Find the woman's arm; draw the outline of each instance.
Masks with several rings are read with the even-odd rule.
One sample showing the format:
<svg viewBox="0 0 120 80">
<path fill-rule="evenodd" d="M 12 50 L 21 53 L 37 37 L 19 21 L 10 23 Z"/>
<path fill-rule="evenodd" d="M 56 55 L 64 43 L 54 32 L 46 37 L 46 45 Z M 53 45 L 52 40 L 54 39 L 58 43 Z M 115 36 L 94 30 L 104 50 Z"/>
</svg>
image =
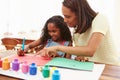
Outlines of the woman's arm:
<svg viewBox="0 0 120 80">
<path fill-rule="evenodd" d="M 89 41 L 88 40 L 88 44 L 85 46 L 72 47 L 64 46 L 56 46 L 56 50 L 58 51 L 62 51 L 66 53 L 78 55 L 85 56 L 93 56 L 98 47 L 99 47 L 100 43 L 102 40 L 104 36 L 102 33 L 96 32 L 94 33 L 93 33 Z"/>
<path fill-rule="evenodd" d="M 56 46 L 45 48 L 41 51 L 41 55 L 45 56 L 49 56 L 54 55 L 57 51 L 61 51 L 66 53 L 71 54 L 83 56 L 93 56 L 95 52 L 99 46 L 101 42 L 104 37 L 104 35 L 103 34 L 98 32 L 94 32 L 89 40 L 87 45 L 85 46 L 71 47 L 73 46 Z"/>
<path fill-rule="evenodd" d="M 67 58 L 71 59 L 69 58 L 71 58 L 71 54 L 68 54 L 66 52 L 64 57 Z M 68 46 L 72 46 L 72 42 L 69 42 Z"/>
</svg>

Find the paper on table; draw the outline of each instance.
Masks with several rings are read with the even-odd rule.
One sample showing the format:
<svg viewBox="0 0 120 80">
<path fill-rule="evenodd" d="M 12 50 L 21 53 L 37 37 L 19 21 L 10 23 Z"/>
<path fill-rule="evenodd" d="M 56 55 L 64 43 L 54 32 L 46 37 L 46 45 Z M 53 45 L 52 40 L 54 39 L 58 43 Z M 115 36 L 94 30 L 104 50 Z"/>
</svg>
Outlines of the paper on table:
<svg viewBox="0 0 120 80">
<path fill-rule="evenodd" d="M 104 69 L 105 65 L 103 64 L 94 64 L 93 70 L 92 71 L 88 71 L 74 70 L 62 68 L 58 68 L 60 71 L 61 76 L 61 80 L 82 80 L 80 79 L 85 80 L 99 80 L 99 78 Z M 17 71 L 6 70 L 2 70 L 2 68 L 0 68 L 0 74 L 6 75 L 9 76 L 23 79 L 28 80 L 34 80 L 34 79 L 38 80 L 42 80 L 43 77 L 42 76 L 40 71 L 38 71 L 37 75 L 33 76 L 29 75 L 29 72 L 28 74 L 24 74 L 20 71 L 22 70 L 20 70 L 16 72 Z M 34 59 L 38 59 L 36 58 L 32 55 L 28 55 L 32 57 L 31 61 L 30 59 L 31 63 Z M 41 56 L 37 56 L 35 57 L 39 57 Z M 12 61 L 15 57 L 12 59 L 11 59 Z M 17 54 L 16 56 L 18 57 Z M 28 59 L 23 59 L 26 60 Z"/>
<path fill-rule="evenodd" d="M 38 55 L 35 56 L 30 54 L 26 54 L 25 56 L 19 56 L 16 54 L 17 55 L 10 56 L 7 58 L 11 61 L 15 60 L 13 59 L 18 59 L 21 63 L 25 61 L 27 61 L 28 64 L 34 63 L 38 66 L 42 66 L 49 62 L 51 59 L 45 59 L 42 57 Z"/>
<path fill-rule="evenodd" d="M 106 64 L 94 64 L 94 67 L 92 71 L 86 71 L 74 70 L 62 68 L 59 68 L 59 69 L 61 76 L 61 80 L 99 80 L 100 77 L 104 69 L 105 65 Z"/>
<path fill-rule="evenodd" d="M 75 60 L 64 58 L 53 58 L 51 61 L 46 64 L 46 65 L 59 67 L 64 68 L 74 69 L 81 70 L 87 70 L 92 71 L 94 66 L 94 62 L 80 62 Z"/>
<path fill-rule="evenodd" d="M 18 53 L 14 50 L 3 50 L 5 51 L 0 51 L 0 58 L 8 57 L 9 56 L 16 55 Z"/>
</svg>

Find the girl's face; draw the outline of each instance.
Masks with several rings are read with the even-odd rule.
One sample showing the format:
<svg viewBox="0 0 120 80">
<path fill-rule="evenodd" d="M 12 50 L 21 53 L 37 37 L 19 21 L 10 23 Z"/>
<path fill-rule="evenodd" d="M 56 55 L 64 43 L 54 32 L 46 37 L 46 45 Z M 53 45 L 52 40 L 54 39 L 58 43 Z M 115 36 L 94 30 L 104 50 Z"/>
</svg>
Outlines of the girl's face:
<svg viewBox="0 0 120 80">
<path fill-rule="evenodd" d="M 54 41 L 57 41 L 61 39 L 60 34 L 60 29 L 56 27 L 54 23 L 48 23 L 47 28 L 48 26 L 48 34 L 52 37 L 50 38 Z"/>
<path fill-rule="evenodd" d="M 68 8 L 64 6 L 62 6 L 62 12 L 64 16 L 64 22 L 66 22 L 69 27 L 75 27 L 76 26 L 78 21 L 77 22 L 77 18 L 74 12 L 73 12 Z"/>
</svg>

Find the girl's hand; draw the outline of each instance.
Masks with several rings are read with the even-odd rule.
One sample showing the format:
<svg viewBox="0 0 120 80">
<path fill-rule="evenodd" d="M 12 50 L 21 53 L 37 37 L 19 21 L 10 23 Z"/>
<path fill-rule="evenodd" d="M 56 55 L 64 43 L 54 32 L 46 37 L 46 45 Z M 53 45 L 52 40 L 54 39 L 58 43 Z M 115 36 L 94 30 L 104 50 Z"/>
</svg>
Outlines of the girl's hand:
<svg viewBox="0 0 120 80">
<path fill-rule="evenodd" d="M 30 51 L 29 45 L 25 45 L 25 47 L 24 52 L 28 52 L 29 49 Z"/>
<path fill-rule="evenodd" d="M 56 46 L 51 47 L 45 48 L 36 53 L 36 54 L 40 54 L 41 56 L 48 57 L 52 57 L 52 58 L 56 56 L 57 56 Z"/>
<path fill-rule="evenodd" d="M 25 52 L 21 49 L 20 48 L 17 52 L 18 56 L 24 56 L 25 54 Z"/>
</svg>

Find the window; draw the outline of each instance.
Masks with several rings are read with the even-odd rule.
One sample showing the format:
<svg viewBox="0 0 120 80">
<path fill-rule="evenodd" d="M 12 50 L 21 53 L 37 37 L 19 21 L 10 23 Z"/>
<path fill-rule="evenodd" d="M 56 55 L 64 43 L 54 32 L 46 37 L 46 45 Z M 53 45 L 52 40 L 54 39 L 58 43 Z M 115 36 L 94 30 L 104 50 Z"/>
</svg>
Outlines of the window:
<svg viewBox="0 0 120 80">
<path fill-rule="evenodd" d="M 62 0 L 42 0 L 44 1 L 38 0 L 0 0 L 0 27 L 4 28 L 2 29 L 0 29 L 0 34 L 4 33 L 5 32 L 10 32 L 14 34 L 15 34 L 21 31 L 25 32 L 34 31 L 34 30 L 36 31 L 40 31 L 42 28 L 44 24 L 48 18 L 54 15 L 61 15 L 61 10 Z"/>
<path fill-rule="evenodd" d="M 9 32 L 13 34 L 17 34 L 19 32 L 33 32 L 35 31 L 40 32 L 44 25 L 44 24 L 48 18 L 54 15 L 62 15 L 61 11 L 61 7 L 62 3 L 63 0 L 30 0 L 0 0 L 0 31 L 0 35 L 1 35 L 6 32 Z M 120 26 L 119 22 L 120 16 L 119 17 L 120 11 L 119 7 L 120 0 L 88 0 L 88 1 L 92 7 L 94 9 L 99 12 L 103 13 L 104 14 L 108 17 L 110 21 L 111 29 L 113 32 L 115 39 L 115 43 L 116 41 L 119 47 L 120 42 L 119 33 L 117 32 L 120 32 L 119 26 Z"/>
</svg>

